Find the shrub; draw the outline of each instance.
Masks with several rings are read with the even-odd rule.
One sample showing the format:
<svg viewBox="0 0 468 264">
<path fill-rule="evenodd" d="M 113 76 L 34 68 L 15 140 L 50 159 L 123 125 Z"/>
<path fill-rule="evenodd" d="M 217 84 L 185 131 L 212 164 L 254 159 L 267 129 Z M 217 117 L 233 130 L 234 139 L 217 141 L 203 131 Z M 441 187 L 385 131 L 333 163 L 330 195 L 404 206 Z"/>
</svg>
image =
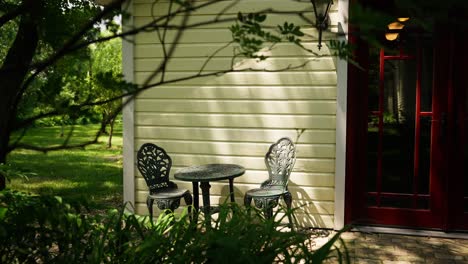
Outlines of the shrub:
<svg viewBox="0 0 468 264">
<path fill-rule="evenodd" d="M 92 215 L 85 213 L 86 202 L 65 203 L 60 197 L 48 196 L 33 196 L 18 192 L 6 190 L 0 193 L 0 263 L 24 263 L 28 262 L 53 263 L 226 263 L 272 263 L 276 262 L 289 263 L 320 263 L 333 255 L 341 262 L 348 259 L 334 244 L 339 238 L 340 232 L 321 248 L 313 252 L 310 249 L 312 242 L 305 233 L 282 230 L 281 222 L 263 218 L 262 213 L 253 208 L 249 209 L 232 204 L 225 204 L 220 207 L 219 213 L 211 226 L 206 226 L 204 221 L 191 221 L 186 212 L 177 217 L 171 213 L 161 215 L 154 223 L 147 218 L 127 213 L 122 209 L 109 211 L 107 215 Z"/>
</svg>

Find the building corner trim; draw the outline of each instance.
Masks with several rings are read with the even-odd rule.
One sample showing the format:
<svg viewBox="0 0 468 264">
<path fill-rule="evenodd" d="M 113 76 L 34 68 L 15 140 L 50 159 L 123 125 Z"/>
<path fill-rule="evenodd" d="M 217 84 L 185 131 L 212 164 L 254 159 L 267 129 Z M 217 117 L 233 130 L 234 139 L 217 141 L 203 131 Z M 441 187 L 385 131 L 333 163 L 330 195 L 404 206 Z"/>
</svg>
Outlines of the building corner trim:
<svg viewBox="0 0 468 264">
<path fill-rule="evenodd" d="M 347 103 L 347 91 L 348 69 L 348 60 L 337 58 L 337 89 L 336 130 L 335 177 L 335 193 L 334 197 L 335 201 L 334 212 L 334 229 L 337 230 L 344 228 L 345 216 L 345 194 L 346 160 L 346 137 Z M 349 0 L 338 0 L 338 11 L 339 15 L 338 24 L 338 39 L 341 41 L 347 41 L 348 37 L 347 35 L 348 29 Z"/>
<path fill-rule="evenodd" d="M 134 151 L 135 148 L 134 143 L 134 101 L 132 100 L 127 102 L 122 111 L 123 113 L 123 200 L 126 210 L 133 212 L 135 211 L 135 179 L 134 166 L 135 162 Z M 134 45 L 130 38 L 129 40 L 122 39 L 122 67 L 125 80 L 132 83 L 134 82 Z M 133 1 L 129 1 L 123 5 L 122 9 L 131 14 L 133 13 Z M 133 24 L 133 18 L 131 15 L 127 20 L 122 23 L 123 30 L 130 28 Z M 129 98 L 124 98 L 124 103 Z"/>
</svg>

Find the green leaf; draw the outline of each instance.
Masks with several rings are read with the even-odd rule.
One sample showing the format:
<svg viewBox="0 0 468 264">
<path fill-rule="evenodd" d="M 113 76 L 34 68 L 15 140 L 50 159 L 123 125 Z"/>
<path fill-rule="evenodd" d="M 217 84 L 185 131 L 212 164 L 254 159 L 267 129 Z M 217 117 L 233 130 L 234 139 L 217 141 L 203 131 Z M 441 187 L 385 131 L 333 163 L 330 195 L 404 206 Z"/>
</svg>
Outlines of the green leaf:
<svg viewBox="0 0 468 264">
<path fill-rule="evenodd" d="M 2 220 L 5 216 L 8 210 L 8 208 L 2 207 L 0 207 L 0 220 Z"/>
<path fill-rule="evenodd" d="M 58 196 L 54 196 L 54 198 L 59 202 L 57 203 L 62 203 L 62 197 Z"/>
<path fill-rule="evenodd" d="M 313 257 L 314 262 L 321 263 L 325 260 L 331 251 L 334 244 L 339 238 L 342 233 L 347 231 L 352 228 L 350 227 L 352 226 L 346 226 L 335 234 L 330 240 L 316 251 L 314 252 Z"/>
<path fill-rule="evenodd" d="M 299 26 L 296 26 L 292 32 L 294 35 L 302 37 L 300 36 L 304 36 L 304 33 L 301 31 Z"/>
<path fill-rule="evenodd" d="M 240 12 L 238 12 L 237 17 L 240 22 L 244 22 L 244 17 L 242 13 Z"/>
<path fill-rule="evenodd" d="M 265 21 L 267 16 L 264 14 L 256 14 L 255 19 L 256 21 L 260 23 Z"/>
</svg>

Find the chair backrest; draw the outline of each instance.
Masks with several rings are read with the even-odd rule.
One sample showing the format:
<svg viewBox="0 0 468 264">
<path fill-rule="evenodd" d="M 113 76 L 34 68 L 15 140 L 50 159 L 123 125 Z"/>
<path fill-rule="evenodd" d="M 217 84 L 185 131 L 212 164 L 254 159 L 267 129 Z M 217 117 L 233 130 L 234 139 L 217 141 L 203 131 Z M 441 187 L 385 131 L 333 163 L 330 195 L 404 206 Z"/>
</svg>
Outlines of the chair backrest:
<svg viewBox="0 0 468 264">
<path fill-rule="evenodd" d="M 140 172 L 144 178 L 151 193 L 155 192 L 159 189 L 167 188 L 170 186 L 169 179 L 169 175 L 172 164 L 172 160 L 163 148 L 159 147 L 154 144 L 150 143 L 146 143 L 142 145 L 137 154 L 137 166 Z"/>
<path fill-rule="evenodd" d="M 280 139 L 275 143 L 271 145 L 265 157 L 265 163 L 268 169 L 269 174 L 269 178 L 268 185 L 282 187 L 286 189 L 288 183 L 289 177 L 294 166 L 296 158 L 296 151 L 295 146 L 291 139 L 285 137 Z"/>
</svg>

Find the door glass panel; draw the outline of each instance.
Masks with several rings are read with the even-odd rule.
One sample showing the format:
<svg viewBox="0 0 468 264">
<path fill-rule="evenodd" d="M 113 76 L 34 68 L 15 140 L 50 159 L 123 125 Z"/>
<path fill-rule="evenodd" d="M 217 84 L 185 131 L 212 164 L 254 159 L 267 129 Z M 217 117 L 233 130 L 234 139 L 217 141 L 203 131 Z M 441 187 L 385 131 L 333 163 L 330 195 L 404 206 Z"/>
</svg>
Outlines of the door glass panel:
<svg viewBox="0 0 468 264">
<path fill-rule="evenodd" d="M 414 60 L 385 60 L 385 67 L 384 91 L 383 96 L 384 100 L 383 113 L 383 135 L 381 139 L 382 149 L 382 191 L 394 193 L 412 193 L 414 157 L 414 137 L 415 107 L 416 69 Z"/>
<path fill-rule="evenodd" d="M 366 186 L 366 190 L 369 192 L 373 192 L 377 191 L 376 187 L 377 183 L 376 178 L 377 180 L 378 149 L 379 141 L 378 128 L 379 119 L 375 112 L 379 110 L 379 54 L 380 50 L 377 48 L 370 48 L 369 51 L 370 62 L 368 78 L 369 85 L 368 98 L 368 127 L 367 148 L 368 160 Z M 376 201 L 375 197 L 369 197 L 368 204 L 370 206 L 376 205 Z"/>
<path fill-rule="evenodd" d="M 423 116 L 416 113 L 416 90 L 417 86 L 418 67 L 416 58 L 410 59 L 384 59 L 384 79 L 380 81 L 379 53 L 371 49 L 369 77 L 369 94 L 367 158 L 367 190 L 368 194 L 367 205 L 374 206 L 400 208 L 429 209 L 430 161 L 430 151 L 431 147 L 432 75 L 430 66 L 421 66 L 420 92 L 421 112 L 426 112 Z M 429 50 L 420 52 L 423 56 L 422 61 L 432 66 L 432 55 L 426 58 L 425 54 L 432 54 Z M 412 50 L 412 53 L 404 55 L 415 55 L 417 50 Z M 419 122 L 419 130 L 416 130 L 417 117 Z"/>
</svg>

